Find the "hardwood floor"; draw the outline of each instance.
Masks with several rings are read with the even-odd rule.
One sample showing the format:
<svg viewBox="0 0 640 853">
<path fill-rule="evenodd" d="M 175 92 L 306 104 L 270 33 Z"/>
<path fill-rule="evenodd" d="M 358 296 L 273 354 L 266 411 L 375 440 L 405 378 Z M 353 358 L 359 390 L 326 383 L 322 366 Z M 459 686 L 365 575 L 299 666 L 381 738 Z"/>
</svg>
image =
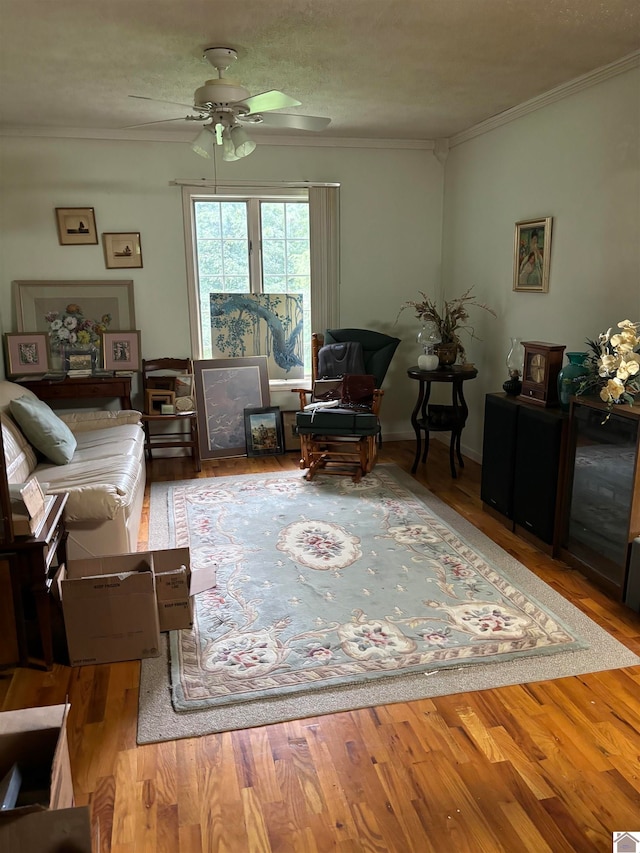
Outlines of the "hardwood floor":
<svg viewBox="0 0 640 853">
<path fill-rule="evenodd" d="M 139 662 L 69 669 L 58 665 L 49 673 L 25 668 L 0 674 L 0 706 L 3 710 L 62 702 L 68 694 L 71 704 L 69 740 L 77 803 L 91 805 L 95 853 L 270 853 L 360 853 L 540 851 L 611 851 L 613 831 L 638 831 L 640 820 L 640 667 L 365 709 L 251 729 L 138 747 L 136 738 Z M 451 480 L 446 447 L 433 441 L 427 472 L 419 471 L 417 478 L 629 648 L 640 654 L 640 616 L 605 596 L 583 577 L 515 536 L 480 508 L 480 467 L 468 459 L 461 477 Z M 289 456 L 204 462 L 201 478 L 296 467 L 293 454 Z M 156 481 L 193 477 L 188 460 L 156 460 L 150 471 Z M 408 471 L 413 460 L 412 442 L 386 443 L 380 461 L 393 461 Z M 148 512 L 147 496 L 139 547 L 146 547 Z"/>
</svg>

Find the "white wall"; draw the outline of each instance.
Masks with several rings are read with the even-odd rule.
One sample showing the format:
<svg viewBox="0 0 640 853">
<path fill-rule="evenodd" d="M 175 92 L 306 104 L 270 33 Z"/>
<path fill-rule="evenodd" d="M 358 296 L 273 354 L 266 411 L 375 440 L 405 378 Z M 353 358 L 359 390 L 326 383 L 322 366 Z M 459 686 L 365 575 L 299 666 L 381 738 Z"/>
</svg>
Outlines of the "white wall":
<svg viewBox="0 0 640 853">
<path fill-rule="evenodd" d="M 337 181 L 341 183 L 341 324 L 380 329 L 403 339 L 385 383 L 383 422 L 385 438 L 412 436 L 409 419 L 418 388 L 406 376 L 406 368 L 416 362 L 418 321 L 406 310 L 395 324 L 399 306 L 422 290 L 437 296 L 443 282 L 448 296 L 458 295 L 473 283 L 477 297 L 497 310 L 497 320 L 472 308 L 472 320 L 482 341 L 469 341 L 468 356 L 479 368 L 479 378 L 464 384 L 471 415 L 463 437 L 463 449 L 474 458 L 481 458 L 484 394 L 500 389 L 506 376 L 505 359 L 511 336 L 566 344 L 568 349 L 582 349 L 584 340 L 624 318 L 640 319 L 640 70 L 636 69 L 601 83 L 453 148 L 444 169 L 429 150 L 261 145 L 246 161 L 220 165 L 219 180 Z M 0 138 L 0 308 L 3 332 L 16 328 L 10 282 L 16 279 L 134 279 L 137 323 L 142 332 L 144 356 L 186 354 L 190 352 L 180 188 L 168 186 L 172 178 L 213 177 L 212 164 L 193 155 L 186 143 Z M 143 270 L 105 270 L 101 246 L 59 246 L 54 217 L 55 206 L 94 206 L 99 231 L 141 231 L 144 263 Z M 514 222 L 553 215 L 550 288 L 548 295 L 512 292 Z M 448 389 L 437 389 L 432 399 L 448 403 Z M 276 405 L 293 405 L 284 395 L 274 395 Z"/>
<path fill-rule="evenodd" d="M 446 163 L 443 238 L 443 280 L 447 295 L 457 295 L 473 283 L 479 296 L 498 312 L 497 321 L 472 308 L 482 342 L 473 341 L 468 348 L 470 360 L 478 364 L 479 378 L 465 384 L 465 394 L 471 411 L 463 439 L 464 450 L 477 458 L 481 454 L 484 394 L 500 390 L 507 376 L 504 362 L 512 336 L 567 345 L 567 350 L 585 350 L 584 341 L 624 319 L 640 320 L 640 72 L 637 68 L 557 102 L 453 148 Z M 550 285 L 547 295 L 512 292 L 514 227 L 516 221 L 553 216 Z"/>
<path fill-rule="evenodd" d="M 168 186 L 174 178 L 213 178 L 213 164 L 194 155 L 186 143 L 24 138 L 0 139 L 0 214 L 2 221 L 0 304 L 4 332 L 16 329 L 11 284 L 13 280 L 134 279 L 137 326 L 142 330 L 143 356 L 182 355 L 190 352 L 182 213 L 180 188 Z M 398 351 L 385 385 L 388 395 L 383 406 L 385 435 L 411 435 L 409 418 L 416 392 L 406 375 L 406 367 L 416 362 L 415 334 L 418 322 L 409 314 L 393 325 L 402 301 L 414 298 L 417 288 L 429 288 L 439 283 L 442 209 L 443 169 L 429 150 L 319 147 L 260 145 L 248 159 L 232 164 L 219 163 L 218 178 L 224 180 L 298 181 L 303 180 L 341 183 L 341 325 L 376 329 L 408 339 Z M 98 231 L 141 231 L 144 268 L 139 270 L 105 270 L 102 246 L 59 246 L 54 215 L 55 206 L 94 206 Z M 273 399 L 274 404 L 293 407 L 293 394 Z"/>
</svg>

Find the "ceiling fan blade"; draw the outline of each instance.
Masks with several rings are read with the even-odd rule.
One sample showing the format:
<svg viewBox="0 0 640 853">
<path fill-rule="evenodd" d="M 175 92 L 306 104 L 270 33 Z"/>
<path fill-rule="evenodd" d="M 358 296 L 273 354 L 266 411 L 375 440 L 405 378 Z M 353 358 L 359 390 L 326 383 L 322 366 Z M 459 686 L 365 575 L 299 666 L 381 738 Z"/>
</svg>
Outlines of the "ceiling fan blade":
<svg viewBox="0 0 640 853">
<path fill-rule="evenodd" d="M 152 98 L 145 96 L 129 95 L 128 97 L 132 98 L 150 101 L 156 103 L 161 103 L 185 107 L 192 110 L 198 108 L 193 106 L 193 104 L 187 104 L 175 102 L 166 101 Z"/>
<path fill-rule="evenodd" d="M 301 106 L 301 102 L 277 90 L 271 90 L 251 96 L 243 102 L 249 107 L 250 113 L 258 113 L 289 107 Z"/>
<path fill-rule="evenodd" d="M 309 131 L 320 131 L 329 125 L 332 119 L 323 117 L 292 114 L 275 113 L 262 116 L 260 123 L 270 127 L 279 128 L 288 128 Z"/>
<path fill-rule="evenodd" d="M 200 117 L 190 116 L 184 116 L 170 119 L 153 121 L 137 124 L 126 126 L 122 129 L 132 129 L 151 125 L 155 125 L 163 123 L 169 123 L 171 122 L 182 121 L 201 120 Z"/>
</svg>

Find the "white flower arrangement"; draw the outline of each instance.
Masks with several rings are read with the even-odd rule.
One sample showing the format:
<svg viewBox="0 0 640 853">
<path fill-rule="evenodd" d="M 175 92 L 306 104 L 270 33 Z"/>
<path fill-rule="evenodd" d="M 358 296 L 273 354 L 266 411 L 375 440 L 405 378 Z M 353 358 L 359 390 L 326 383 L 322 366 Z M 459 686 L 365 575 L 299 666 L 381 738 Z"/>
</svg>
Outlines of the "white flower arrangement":
<svg viewBox="0 0 640 853">
<path fill-rule="evenodd" d="M 590 340 L 586 341 L 591 350 L 584 362 L 589 371 L 578 389 L 577 394 L 593 393 L 597 391 L 610 410 L 614 404 L 623 403 L 633 406 L 636 393 L 640 393 L 640 338 L 638 334 L 640 327 L 640 322 L 633 322 L 627 319 L 616 324 L 620 332 L 612 335 L 612 328 L 599 335 L 597 341 Z"/>
<path fill-rule="evenodd" d="M 85 318 L 80 306 L 73 303 L 66 306 L 65 312 L 52 311 L 46 314 L 45 319 L 49 325 L 50 343 L 53 350 L 57 350 L 66 346 L 77 346 L 86 347 L 99 345 L 100 335 L 109 328 L 112 318 L 111 314 L 105 314 L 98 320 Z"/>
</svg>

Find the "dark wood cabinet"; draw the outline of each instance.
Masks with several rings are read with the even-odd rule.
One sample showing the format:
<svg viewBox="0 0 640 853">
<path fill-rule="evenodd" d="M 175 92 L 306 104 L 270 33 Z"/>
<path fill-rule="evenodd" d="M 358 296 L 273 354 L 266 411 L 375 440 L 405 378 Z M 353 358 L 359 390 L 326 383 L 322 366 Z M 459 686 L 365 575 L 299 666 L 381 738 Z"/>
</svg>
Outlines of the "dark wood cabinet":
<svg viewBox="0 0 640 853">
<path fill-rule="evenodd" d="M 14 608 L 14 619 L 17 639 L 18 661 L 21 666 L 27 666 L 34 657 L 42 660 L 48 670 L 54 664 L 54 647 L 52 617 L 52 608 L 56 606 L 52 598 L 52 587 L 56 575 L 62 564 L 66 563 L 66 549 L 67 533 L 64 522 L 63 514 L 68 495 L 64 493 L 55 496 L 48 509 L 46 518 L 38 535 L 26 537 L 16 537 L 12 543 L 3 545 L 0 550 L 0 560 L 8 562 Z M 33 654 L 30 648 L 28 633 L 29 611 L 31 602 L 35 608 L 34 619 L 37 629 L 39 649 Z"/>
<path fill-rule="evenodd" d="M 560 548 L 562 521 L 562 499 L 566 461 L 566 446 L 568 430 L 568 415 L 558 409 L 546 409 L 504 394 L 495 393 L 486 395 L 485 408 L 481 494 L 484 507 L 500 515 L 513 530 L 551 553 L 556 553 Z"/>
<path fill-rule="evenodd" d="M 572 401 L 570 426 L 569 459 L 561 557 L 617 598 L 627 602 L 627 595 L 639 579 L 629 581 L 632 541 L 640 535 L 640 406 L 618 405 L 609 413 L 606 405 L 596 398 L 577 397 Z"/>
<path fill-rule="evenodd" d="M 118 398 L 122 409 L 131 410 L 131 392 L 132 376 L 115 376 L 67 377 L 54 380 L 39 379 L 33 380 L 23 379 L 20 384 L 32 391 L 42 400 L 52 404 L 60 400 L 79 399 L 85 400 Z"/>
<path fill-rule="evenodd" d="M 67 533 L 64 520 L 64 510 L 68 497 L 67 493 L 57 494 L 49 499 L 44 519 L 34 536 L 15 536 L 6 466 L 0 468 L 0 594 L 2 601 L 0 608 L 0 664 L 5 665 L 17 663 L 25 667 L 35 658 L 42 661 L 49 670 L 54 663 L 54 642 L 52 616 L 54 604 L 51 590 L 57 572 L 66 559 Z M 3 434 L 0 428 L 0 459 L 5 463 Z M 29 636 L 37 633 L 37 649 L 33 652 Z"/>
</svg>

